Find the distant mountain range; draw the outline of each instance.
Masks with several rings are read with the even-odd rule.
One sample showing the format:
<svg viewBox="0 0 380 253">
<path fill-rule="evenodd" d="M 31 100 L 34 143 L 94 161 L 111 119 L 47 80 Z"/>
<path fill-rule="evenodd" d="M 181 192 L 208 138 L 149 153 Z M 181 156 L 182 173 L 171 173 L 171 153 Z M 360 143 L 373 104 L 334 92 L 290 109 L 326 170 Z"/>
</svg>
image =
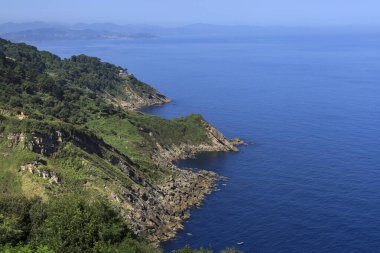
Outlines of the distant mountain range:
<svg viewBox="0 0 380 253">
<path fill-rule="evenodd" d="M 158 37 L 193 38 L 214 37 L 227 36 L 231 38 L 236 38 L 269 35 L 283 35 L 312 34 L 328 33 L 335 34 L 350 33 L 353 31 L 363 33 L 374 31 L 379 29 L 367 28 L 339 27 L 333 28 L 313 27 L 315 28 L 305 27 L 265 27 L 242 25 L 223 25 L 201 24 L 195 24 L 177 27 L 164 27 L 152 25 L 121 25 L 110 23 L 79 23 L 72 25 L 66 25 L 42 22 L 14 23 L 9 22 L 0 24 L 0 37 L 16 42 L 20 41 L 24 41 L 28 42 L 33 41 L 70 40 L 81 40 L 134 39 L 149 39 Z"/>
<path fill-rule="evenodd" d="M 105 23 L 89 24 L 80 23 L 73 25 L 69 25 L 53 24 L 41 22 L 33 22 L 29 23 L 8 23 L 0 24 L 0 37 L 13 41 L 35 41 L 68 40 L 84 40 L 107 39 L 126 39 L 149 38 L 156 37 L 151 31 L 155 31 L 159 28 L 141 25 L 135 25 L 123 26 Z"/>
<path fill-rule="evenodd" d="M 8 23 L 0 24 L 0 37 L 16 42 L 19 41 L 40 41 L 63 40 L 86 40 L 109 39 L 146 39 L 158 37 L 205 37 L 227 35 L 240 35 L 254 34 L 262 30 L 262 28 L 251 26 L 232 26 L 201 24 L 195 24 L 177 27 L 165 27 L 150 25 L 121 25 L 110 23 L 79 23 L 72 25 L 66 25 L 41 22 L 19 23 Z"/>
<path fill-rule="evenodd" d="M 0 36 L 4 38 L 13 41 L 30 41 L 53 40 L 82 40 L 105 39 L 124 39 L 147 38 L 155 37 L 150 34 L 141 33 L 137 34 L 125 34 L 107 31 L 99 31 L 86 29 L 82 30 L 78 30 L 66 28 L 39 28 L 41 29 L 28 30 L 16 32 L 6 33 Z"/>
</svg>

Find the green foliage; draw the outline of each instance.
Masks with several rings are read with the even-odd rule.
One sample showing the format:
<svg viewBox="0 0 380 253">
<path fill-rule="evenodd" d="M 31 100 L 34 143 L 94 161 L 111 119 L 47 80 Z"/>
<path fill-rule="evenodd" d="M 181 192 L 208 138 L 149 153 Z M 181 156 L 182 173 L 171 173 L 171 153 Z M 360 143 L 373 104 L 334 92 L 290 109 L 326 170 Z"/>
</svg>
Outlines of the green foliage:
<svg viewBox="0 0 380 253">
<path fill-rule="evenodd" d="M 7 147 L 10 143 L 2 142 L 0 140 L 0 153 L 3 155 L 0 155 L 0 195 L 5 195 L 15 193 L 21 193 L 22 180 L 18 171 L 21 165 L 35 159 L 37 155 L 27 150 L 22 150 L 18 148 L 12 149 L 11 150 Z M 3 135 L 5 130 L 9 128 L 3 128 Z"/>
<path fill-rule="evenodd" d="M 186 246 L 182 249 L 174 251 L 176 252 L 174 253 L 213 253 L 213 250 L 211 249 L 199 248 L 201 249 L 191 249 L 190 246 L 186 245 L 188 246 Z"/>
<path fill-rule="evenodd" d="M 111 118 L 120 122 L 126 119 L 138 129 L 144 129 L 139 135 L 155 144 L 157 142 L 163 145 L 179 144 L 181 143 L 198 144 L 208 140 L 201 122 L 201 116 L 195 115 L 174 120 L 168 120 L 139 113 L 127 113 L 123 110 L 115 107 L 106 101 L 105 97 L 110 94 L 116 96 L 121 93 L 126 86 L 133 89 L 135 93 L 146 98 L 156 92 L 154 88 L 136 79 L 133 75 L 119 76 L 119 72 L 122 68 L 103 62 L 98 58 L 81 55 L 62 60 L 58 57 L 46 52 L 39 52 L 33 47 L 22 44 L 15 44 L 0 40 L 0 47 L 4 49 L 0 59 L 0 107 L 15 112 L 23 112 L 31 119 L 35 119 L 39 121 L 60 121 L 76 125 L 83 125 L 90 121 L 94 121 L 104 118 Z M 151 131 L 154 137 L 148 135 Z"/>
<path fill-rule="evenodd" d="M 121 86 L 119 85 L 124 81 L 118 76 L 118 72 L 121 68 L 111 64 L 103 62 L 101 62 L 99 58 L 86 56 L 87 55 L 78 55 L 64 60 L 58 74 L 60 78 L 68 81 L 76 86 L 87 88 L 93 91 L 107 91 L 111 92 L 116 90 Z"/>
<path fill-rule="evenodd" d="M 203 118 L 199 115 L 194 114 L 186 117 L 170 120 L 164 119 L 156 116 L 136 113 L 136 114 L 130 115 L 130 119 L 131 123 L 138 127 L 144 135 L 146 139 L 152 139 L 152 134 L 155 142 L 158 142 L 162 145 L 169 145 L 173 144 L 177 145 L 183 143 L 194 144 L 194 145 L 207 142 L 208 138 L 206 132 L 202 123 Z"/>
<path fill-rule="evenodd" d="M 41 221 L 45 215 L 44 210 L 40 207 L 44 204 L 38 199 L 29 200 L 22 196 L 18 196 L 0 195 L 0 244 L 7 244 L 16 245 L 20 242 L 26 241 L 31 235 L 32 231 L 35 231 L 36 227 L 41 226 Z"/>
<path fill-rule="evenodd" d="M 195 249 L 191 249 L 188 245 L 183 248 L 184 249 L 176 250 L 175 253 L 213 253 L 214 251 L 210 248 L 206 249 L 206 248 Z M 221 249 L 220 253 L 244 253 L 241 251 L 237 250 L 233 248 L 227 248 L 222 250 Z"/>
<path fill-rule="evenodd" d="M 0 245 L 0 253 L 54 253 L 54 251 L 50 250 L 48 247 L 44 246 L 40 246 L 36 248 L 29 247 L 31 246 L 29 245 L 20 245 L 13 247 L 9 245 Z"/>
<path fill-rule="evenodd" d="M 148 97 L 149 95 L 150 94 L 158 92 L 151 86 L 143 82 L 142 82 L 132 75 L 129 75 L 124 77 L 128 84 L 136 93 L 142 97 Z"/>
<path fill-rule="evenodd" d="M 44 203 L 39 199 L 27 199 L 21 196 L 0 196 L 0 249 L 4 252 L 58 252 L 62 253 L 89 252 L 128 252 L 135 253 L 162 252 L 152 247 L 132 234 L 125 223 L 116 212 L 109 207 L 105 202 L 99 201 L 89 201 L 74 195 L 68 195 L 52 200 L 48 205 Z M 22 242 L 30 244 L 26 246 L 21 246 Z M 44 245 L 48 247 L 38 247 Z"/>
<path fill-rule="evenodd" d="M 73 197 L 66 197 L 54 201 L 49 205 L 47 218 L 45 221 L 42 235 L 38 241 L 43 245 L 47 245 L 56 252 L 93 252 L 95 248 L 105 244 L 107 245 L 116 244 L 122 241 L 127 236 L 129 232 L 125 224 L 113 210 L 108 207 L 105 203 L 99 202 L 89 203 L 86 201 Z"/>
<path fill-rule="evenodd" d="M 0 107 L 5 109 L 22 111 L 31 117 L 40 120 L 49 116 L 52 118 L 57 118 L 63 121 L 78 124 L 84 124 L 88 115 L 101 114 L 114 114 L 118 111 L 111 105 L 102 100 L 102 97 L 105 93 L 118 94 L 124 85 L 125 80 L 118 76 L 118 72 L 121 68 L 111 64 L 102 62 L 97 58 L 81 55 L 72 57 L 63 61 L 58 57 L 47 52 L 40 52 L 34 47 L 23 44 L 15 44 L 2 40 L 0 42 Z"/>
</svg>

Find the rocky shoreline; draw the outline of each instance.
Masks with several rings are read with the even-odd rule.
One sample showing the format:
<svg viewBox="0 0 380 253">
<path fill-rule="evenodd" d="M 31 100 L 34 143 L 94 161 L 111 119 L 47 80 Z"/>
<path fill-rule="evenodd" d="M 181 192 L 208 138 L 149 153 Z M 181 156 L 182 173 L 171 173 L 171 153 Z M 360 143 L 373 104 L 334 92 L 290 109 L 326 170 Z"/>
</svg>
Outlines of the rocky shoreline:
<svg viewBox="0 0 380 253">
<path fill-rule="evenodd" d="M 221 178 L 215 173 L 207 170 L 193 171 L 185 169 L 181 169 L 174 165 L 174 161 L 190 158 L 201 152 L 237 152 L 238 150 L 235 146 L 245 143 L 238 138 L 227 140 L 223 134 L 207 122 L 203 121 L 210 143 L 196 145 L 182 144 L 178 146 L 163 147 L 158 143 L 156 143 L 157 149 L 153 158 L 159 165 L 171 167 L 175 173 L 162 183 L 154 187 L 148 191 L 142 191 L 138 190 L 133 192 L 137 198 L 144 200 L 133 205 L 126 211 L 121 211 L 128 220 L 132 221 L 135 232 L 144 236 L 151 242 L 158 246 L 160 243 L 174 238 L 179 230 L 183 229 L 183 222 L 191 216 L 188 210 L 192 207 L 199 207 L 206 196 L 216 189 L 216 182 Z M 149 99 L 138 96 L 130 91 L 130 97 L 134 97 L 133 103 L 126 104 L 118 102 L 122 107 L 135 110 L 145 107 L 154 106 L 159 106 L 172 101 L 170 99 L 158 93 L 153 95 Z"/>
<path fill-rule="evenodd" d="M 183 229 L 183 222 L 190 217 L 189 208 L 196 206 L 200 206 L 206 195 L 216 190 L 216 182 L 221 178 L 216 173 L 204 170 L 196 171 L 181 169 L 175 166 L 173 162 L 177 160 L 189 158 L 201 152 L 235 152 L 239 150 L 234 146 L 243 143 L 240 139 L 235 139 L 234 143 L 228 140 L 215 128 L 205 121 L 204 123 L 210 140 L 208 144 L 192 145 L 181 144 L 180 146 L 162 147 L 157 143 L 157 152 L 154 158 L 158 164 L 171 167 L 174 173 L 162 183 L 156 186 L 145 186 L 138 189 L 124 189 L 124 193 L 117 197 L 118 201 L 124 204 L 121 211 L 127 220 L 130 220 L 135 232 L 144 236 L 155 245 L 174 238 L 179 230 Z"/>
<path fill-rule="evenodd" d="M 119 189 L 117 193 L 113 192 L 109 193 L 113 200 L 119 207 L 119 211 L 126 220 L 130 222 L 131 227 L 135 233 L 146 238 L 153 244 L 158 246 L 162 242 L 169 240 L 175 237 L 177 232 L 183 228 L 183 222 L 190 217 L 189 208 L 196 206 L 200 206 L 205 196 L 215 190 L 216 182 L 219 178 L 217 174 L 211 171 L 201 170 L 196 172 L 173 167 L 173 174 L 167 178 L 164 182 L 154 186 L 148 184 L 144 182 L 141 183 L 141 187 Z"/>
</svg>

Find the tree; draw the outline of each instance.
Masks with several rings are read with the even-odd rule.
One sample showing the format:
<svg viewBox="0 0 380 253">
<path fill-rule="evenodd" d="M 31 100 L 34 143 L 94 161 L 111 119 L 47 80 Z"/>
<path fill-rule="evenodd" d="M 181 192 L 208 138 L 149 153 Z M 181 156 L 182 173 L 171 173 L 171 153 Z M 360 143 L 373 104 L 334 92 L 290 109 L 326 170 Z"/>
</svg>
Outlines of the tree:
<svg viewBox="0 0 380 253">
<path fill-rule="evenodd" d="M 95 247 L 100 247 L 101 245 L 116 244 L 120 242 L 127 236 L 129 232 L 126 225 L 112 209 L 102 202 L 96 202 L 90 203 L 87 201 L 73 197 L 66 197 L 53 201 L 48 208 L 48 215 L 43 228 L 43 235 L 39 241 L 37 240 L 38 244 L 46 245 L 50 248 L 57 252 L 68 252 L 72 253 L 79 252 L 93 252 Z"/>
</svg>

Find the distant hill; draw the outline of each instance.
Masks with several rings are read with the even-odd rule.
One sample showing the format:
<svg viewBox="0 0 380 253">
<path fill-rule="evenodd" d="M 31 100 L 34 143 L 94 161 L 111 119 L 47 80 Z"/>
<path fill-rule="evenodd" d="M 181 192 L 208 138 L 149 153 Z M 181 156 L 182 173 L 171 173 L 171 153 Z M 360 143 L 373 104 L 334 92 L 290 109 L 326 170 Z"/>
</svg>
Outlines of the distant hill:
<svg viewBox="0 0 380 253">
<path fill-rule="evenodd" d="M 176 27 L 165 27 L 150 25 L 121 25 L 109 23 L 78 23 L 73 25 L 51 24 L 43 22 L 32 22 L 30 23 L 10 23 L 0 24 L 0 36 L 15 42 L 30 41 L 72 40 L 96 40 L 119 39 L 135 39 L 161 37 L 195 37 L 229 35 L 243 35 L 256 33 L 257 28 L 250 26 L 229 26 L 202 24 L 198 24 Z"/>
<path fill-rule="evenodd" d="M 35 22 L 31 22 L 19 23 L 9 22 L 1 24 L 0 25 L 0 34 L 11 33 L 24 31 L 29 30 L 39 29 L 44 28 L 51 28 L 53 27 L 58 28 L 62 27 L 62 25 L 49 23 L 37 21 Z"/>
<path fill-rule="evenodd" d="M 27 23 L 8 23 L 0 24 L 0 36 L 15 42 L 29 41 L 74 40 L 98 40 L 121 39 L 148 39 L 157 37 L 166 38 L 226 38 L 233 39 L 249 37 L 272 36 L 304 35 L 327 34 L 346 34 L 354 32 L 359 33 L 378 32 L 378 29 L 368 28 L 358 28 L 348 27 L 330 28 L 316 27 L 312 28 L 308 27 L 264 27 L 244 25 L 224 25 L 202 24 L 194 24 L 176 27 L 164 27 L 160 26 L 139 24 L 121 25 L 110 23 L 79 23 L 71 25 L 44 23 L 46 22 L 31 22 Z"/>
<path fill-rule="evenodd" d="M 85 23 L 78 23 L 71 26 L 69 27 L 72 29 L 79 29 L 81 30 L 86 29 L 98 31 L 106 31 L 119 33 L 126 34 L 141 34 L 139 33 L 148 34 L 160 34 L 162 30 L 166 29 L 165 28 L 158 26 L 138 24 L 132 25 L 121 25 L 110 23 L 93 23 L 89 24 Z"/>
<path fill-rule="evenodd" d="M 146 38 L 150 38 L 154 36 L 146 33 L 124 34 L 115 32 L 107 31 L 96 30 L 84 29 L 79 30 L 67 28 L 38 28 L 40 29 L 29 30 L 14 32 L 7 33 L 0 35 L 4 38 L 13 41 L 39 41 L 62 40 L 83 40 L 106 39 L 125 39 Z"/>
</svg>

